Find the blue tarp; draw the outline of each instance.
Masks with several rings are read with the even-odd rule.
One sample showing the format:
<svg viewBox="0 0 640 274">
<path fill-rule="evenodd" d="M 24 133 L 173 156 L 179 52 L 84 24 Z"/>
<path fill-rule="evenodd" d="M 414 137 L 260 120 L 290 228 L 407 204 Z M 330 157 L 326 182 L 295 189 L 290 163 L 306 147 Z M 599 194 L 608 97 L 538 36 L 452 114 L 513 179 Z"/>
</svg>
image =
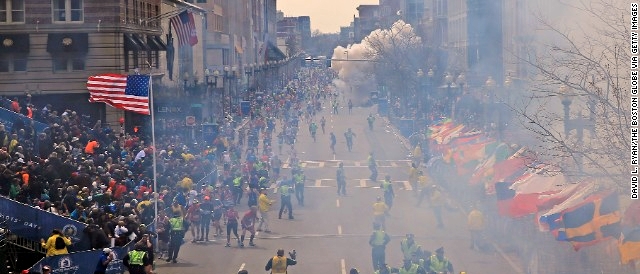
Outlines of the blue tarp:
<svg viewBox="0 0 640 274">
<path fill-rule="evenodd" d="M 93 250 L 91 251 L 77 252 L 64 255 L 53 256 L 44 258 L 34 265 L 30 270 L 42 272 L 42 268 L 45 264 L 51 267 L 51 273 L 62 274 L 86 274 L 94 273 L 98 264 L 100 258 L 102 254 L 102 250 Z M 125 272 L 125 268 L 122 262 L 122 260 L 129 251 L 133 249 L 135 242 L 133 241 L 122 247 L 115 247 L 111 248 L 115 255 L 115 259 L 109 263 L 106 273 L 109 274 L 121 274 Z"/>
<path fill-rule="evenodd" d="M 65 234 L 71 238 L 73 244 L 67 249 L 70 251 L 82 251 L 90 249 L 90 243 L 88 238 L 83 232 L 86 226 L 86 224 L 64 217 L 53 214 L 40 209 L 28 206 L 10 199 L 6 197 L 0 196 L 0 219 L 5 220 L 9 230 L 14 234 L 23 238 L 38 242 L 42 239 L 48 239 L 53 229 L 59 229 Z"/>
<path fill-rule="evenodd" d="M 5 125 L 6 132 L 11 132 L 12 128 L 16 121 L 21 120 L 24 125 L 30 125 L 33 121 L 33 126 L 36 132 L 40 133 L 45 130 L 48 126 L 47 124 L 33 120 L 21 114 L 16 113 L 10 110 L 4 108 L 0 108 L 0 122 Z"/>
</svg>

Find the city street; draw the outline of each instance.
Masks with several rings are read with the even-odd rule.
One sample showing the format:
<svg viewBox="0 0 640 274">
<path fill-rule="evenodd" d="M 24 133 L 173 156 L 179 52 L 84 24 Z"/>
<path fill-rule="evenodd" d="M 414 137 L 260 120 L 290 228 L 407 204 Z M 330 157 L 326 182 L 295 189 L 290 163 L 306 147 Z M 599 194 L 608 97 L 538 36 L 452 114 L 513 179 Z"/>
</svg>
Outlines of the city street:
<svg viewBox="0 0 640 274">
<path fill-rule="evenodd" d="M 520 273 L 518 266 L 498 253 L 485 254 L 469 249 L 469 234 L 466 228 L 466 217 L 461 210 L 444 212 L 445 229 L 438 229 L 427 201 L 418 207 L 408 182 L 408 173 L 410 162 L 407 151 L 379 116 L 376 120 L 373 132 L 368 129 L 366 117 L 377 110 L 373 108 L 354 108 L 352 115 L 348 114 L 347 108 L 341 108 L 339 115 L 331 115 L 328 107 L 314 120 L 318 123 L 323 114 L 327 121 L 325 135 L 319 127 L 317 142 L 314 143 L 307 129 L 307 122 L 301 120 L 296 149 L 307 178 L 305 207 L 298 206 L 296 200 L 292 197 L 295 220 L 277 219 L 278 201 L 271 209 L 271 233 L 259 232 L 255 242 L 257 246 L 241 248 L 234 244 L 229 248 L 224 247 L 226 240 L 221 237 L 209 243 L 190 243 L 191 237 L 188 233 L 176 265 L 157 260 L 157 272 L 163 274 L 196 273 L 235 274 L 240 269 L 245 269 L 252 273 L 265 273 L 264 266 L 279 248 L 297 251 L 298 265 L 290 266 L 288 273 L 321 274 L 329 273 L 346 274 L 352 266 L 364 273 L 373 273 L 370 247 L 368 243 L 373 221 L 372 206 L 378 196 L 382 196 L 381 183 L 368 180 L 370 173 L 367 167 L 367 156 L 373 151 L 379 167 L 379 181 L 389 174 L 395 184 L 396 199 L 387 221 L 387 232 L 393 237 L 387 248 L 387 264 L 398 268 L 403 262 L 399 244 L 406 233 L 414 233 L 417 242 L 426 250 L 433 251 L 442 246 L 445 250 L 445 256 L 453 263 L 455 272 L 465 271 L 472 274 Z M 335 177 L 338 162 L 343 162 L 347 179 L 347 197 L 338 196 Z M 347 150 L 344 133 L 349 127 L 356 133 L 353 152 Z M 329 145 L 329 132 L 334 132 L 337 138 L 336 155 L 332 155 Z M 247 210 L 245 197 L 239 209 L 241 213 Z M 282 159 L 286 162 L 288 149 L 283 148 Z M 273 191 L 268 191 L 271 199 L 279 199 Z M 290 170 L 285 163 L 283 174 L 289 175 Z"/>
</svg>

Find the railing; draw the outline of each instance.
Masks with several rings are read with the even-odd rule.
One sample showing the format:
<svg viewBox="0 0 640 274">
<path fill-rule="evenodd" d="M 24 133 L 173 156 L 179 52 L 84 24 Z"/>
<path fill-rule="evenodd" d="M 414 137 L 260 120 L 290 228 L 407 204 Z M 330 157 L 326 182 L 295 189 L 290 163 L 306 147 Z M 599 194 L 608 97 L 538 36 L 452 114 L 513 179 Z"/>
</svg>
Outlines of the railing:
<svg viewBox="0 0 640 274">
<path fill-rule="evenodd" d="M 8 244 L 10 244 L 23 248 L 30 251 L 35 252 L 42 254 L 46 254 L 46 249 L 43 248 L 40 242 L 34 241 L 20 237 L 16 235 L 8 233 L 6 233 L 6 234 L 3 241 Z"/>
</svg>

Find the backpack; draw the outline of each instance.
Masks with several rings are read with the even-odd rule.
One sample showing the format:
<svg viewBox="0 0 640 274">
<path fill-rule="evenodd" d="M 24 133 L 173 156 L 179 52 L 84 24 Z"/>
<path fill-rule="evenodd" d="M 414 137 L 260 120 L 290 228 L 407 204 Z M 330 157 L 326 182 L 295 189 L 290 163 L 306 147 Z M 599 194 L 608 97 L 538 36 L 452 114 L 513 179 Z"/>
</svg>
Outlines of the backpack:
<svg viewBox="0 0 640 274">
<path fill-rule="evenodd" d="M 66 248 L 66 244 L 62 236 L 58 236 L 55 241 L 55 245 L 54 246 L 56 250 L 60 250 Z"/>
</svg>

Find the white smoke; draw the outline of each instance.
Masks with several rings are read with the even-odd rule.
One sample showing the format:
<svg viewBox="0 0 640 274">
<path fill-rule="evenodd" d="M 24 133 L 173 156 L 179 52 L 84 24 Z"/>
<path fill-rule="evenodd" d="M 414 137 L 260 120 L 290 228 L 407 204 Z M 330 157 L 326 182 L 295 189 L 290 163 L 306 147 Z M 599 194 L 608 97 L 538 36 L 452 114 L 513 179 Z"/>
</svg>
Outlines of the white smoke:
<svg viewBox="0 0 640 274">
<path fill-rule="evenodd" d="M 392 25 L 390 29 L 378 29 L 373 31 L 360 42 L 345 47 L 339 46 L 335 48 L 332 58 L 332 68 L 337 72 L 338 78 L 333 82 L 339 92 L 340 91 L 347 98 L 353 100 L 354 104 L 358 104 L 365 103 L 369 98 L 370 92 L 377 90 L 377 83 L 374 75 L 375 63 L 367 60 L 373 60 L 380 55 L 387 55 L 386 58 L 405 54 L 408 48 L 421 44 L 421 39 L 415 33 L 412 26 L 400 20 Z"/>
</svg>

